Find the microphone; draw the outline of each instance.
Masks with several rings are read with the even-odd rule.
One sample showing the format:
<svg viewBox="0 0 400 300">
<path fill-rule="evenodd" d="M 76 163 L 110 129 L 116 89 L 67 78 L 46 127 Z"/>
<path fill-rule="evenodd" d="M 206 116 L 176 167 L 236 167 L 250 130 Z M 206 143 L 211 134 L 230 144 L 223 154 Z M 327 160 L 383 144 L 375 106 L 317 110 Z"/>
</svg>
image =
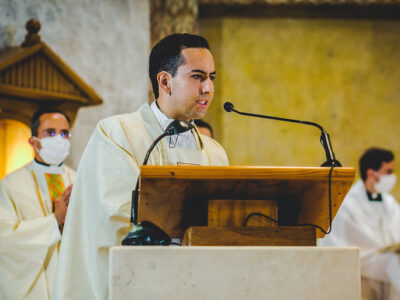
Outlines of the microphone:
<svg viewBox="0 0 400 300">
<path fill-rule="evenodd" d="M 225 111 L 230 112 L 233 110 L 234 110 L 234 105 L 230 102 L 226 102 L 225 101 L 224 106 Z"/>
<path fill-rule="evenodd" d="M 223 106 L 225 111 L 230 112 L 234 112 L 238 114 L 248 116 L 262 118 L 288 122 L 297 123 L 314 126 L 318 128 L 321 132 L 320 141 L 325 151 L 327 161 L 320 166 L 325 167 L 331 167 L 329 166 L 342 167 L 341 163 L 337 160 L 336 161 L 335 155 L 333 151 L 329 135 L 323 128 L 322 126 L 314 122 L 304 121 L 292 119 L 277 117 L 265 115 L 256 114 L 241 112 L 234 109 L 234 105 L 230 102 L 225 102 Z"/>
<path fill-rule="evenodd" d="M 171 241 L 170 237 L 161 229 L 154 224 L 148 221 L 144 221 L 138 224 L 137 223 L 138 200 L 139 190 L 139 181 L 140 175 L 138 177 L 135 189 L 132 193 L 131 218 L 131 222 L 134 225 L 132 229 L 122 241 L 122 245 L 168 245 Z M 166 129 L 152 144 L 147 151 L 144 161 L 142 165 L 147 165 L 148 160 L 152 151 L 161 139 L 167 136 L 170 136 L 185 132 L 193 129 L 193 125 L 189 122 L 182 120 L 175 120 L 170 123 Z"/>
</svg>

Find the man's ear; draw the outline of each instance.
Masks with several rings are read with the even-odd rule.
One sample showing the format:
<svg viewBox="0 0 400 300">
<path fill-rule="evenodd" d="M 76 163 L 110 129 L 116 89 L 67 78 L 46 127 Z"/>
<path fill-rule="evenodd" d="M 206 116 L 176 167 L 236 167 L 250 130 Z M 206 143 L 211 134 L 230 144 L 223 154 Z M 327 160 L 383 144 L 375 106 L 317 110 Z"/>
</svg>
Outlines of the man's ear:
<svg viewBox="0 0 400 300">
<path fill-rule="evenodd" d="M 157 74 L 157 78 L 159 89 L 164 91 L 166 94 L 171 95 L 171 76 L 168 72 L 162 71 Z"/>
<path fill-rule="evenodd" d="M 30 137 L 29 139 L 29 143 L 33 148 L 36 153 L 37 148 L 39 150 L 41 149 L 41 145 L 39 141 L 33 137 Z"/>
<path fill-rule="evenodd" d="M 374 173 L 375 172 L 372 168 L 368 168 L 366 172 L 367 178 L 374 178 L 375 180 L 375 176 L 376 177 Z"/>
</svg>

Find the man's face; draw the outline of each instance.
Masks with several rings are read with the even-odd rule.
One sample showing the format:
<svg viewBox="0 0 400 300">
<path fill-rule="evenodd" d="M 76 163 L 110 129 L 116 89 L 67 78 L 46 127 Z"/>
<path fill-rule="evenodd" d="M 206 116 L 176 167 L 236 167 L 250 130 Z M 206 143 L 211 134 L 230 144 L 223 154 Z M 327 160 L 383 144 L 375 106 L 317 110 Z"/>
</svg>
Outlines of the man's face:
<svg viewBox="0 0 400 300">
<path fill-rule="evenodd" d="M 389 162 L 382 162 L 381 168 L 377 171 L 375 171 L 376 175 L 380 176 L 385 175 L 389 175 L 393 173 L 394 173 L 395 164 L 393 159 L 393 161 Z"/>
<path fill-rule="evenodd" d="M 214 86 L 213 82 L 215 75 L 214 60 L 209 50 L 205 48 L 187 48 L 181 51 L 181 55 L 185 62 L 184 64 L 178 67 L 175 77 L 171 78 L 170 95 L 168 103 L 171 118 L 187 120 L 199 119 L 204 117 L 212 101 L 214 92 Z"/>
<path fill-rule="evenodd" d="M 37 138 L 40 139 L 54 136 L 58 134 L 65 138 L 69 139 L 69 132 L 70 128 L 67 120 L 63 114 L 59 113 L 46 113 L 41 115 L 39 119 L 40 123 L 39 122 L 38 133 Z M 35 153 L 35 157 L 38 161 L 43 162 L 43 161 L 38 152 L 41 148 L 40 142 L 32 137 L 29 140 L 29 142 L 34 149 Z"/>
<path fill-rule="evenodd" d="M 372 169 L 367 169 L 367 178 L 365 182 L 365 186 L 367 190 L 371 193 L 381 193 L 390 192 L 394 186 L 396 182 L 396 178 L 394 174 L 395 163 L 393 161 L 389 162 L 382 162 L 381 167 L 376 171 Z"/>
</svg>

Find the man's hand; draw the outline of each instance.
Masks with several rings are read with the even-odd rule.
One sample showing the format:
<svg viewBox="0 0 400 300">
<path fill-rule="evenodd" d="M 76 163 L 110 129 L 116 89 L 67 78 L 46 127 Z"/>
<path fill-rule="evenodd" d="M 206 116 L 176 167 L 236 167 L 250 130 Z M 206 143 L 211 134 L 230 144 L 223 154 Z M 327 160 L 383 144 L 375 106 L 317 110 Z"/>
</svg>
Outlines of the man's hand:
<svg viewBox="0 0 400 300">
<path fill-rule="evenodd" d="M 63 225 L 64 224 L 68 206 L 69 202 L 69 200 L 72 188 L 72 184 L 67 187 L 67 188 L 63 193 L 55 202 L 55 209 L 54 214 L 58 222 L 59 226 Z"/>
</svg>

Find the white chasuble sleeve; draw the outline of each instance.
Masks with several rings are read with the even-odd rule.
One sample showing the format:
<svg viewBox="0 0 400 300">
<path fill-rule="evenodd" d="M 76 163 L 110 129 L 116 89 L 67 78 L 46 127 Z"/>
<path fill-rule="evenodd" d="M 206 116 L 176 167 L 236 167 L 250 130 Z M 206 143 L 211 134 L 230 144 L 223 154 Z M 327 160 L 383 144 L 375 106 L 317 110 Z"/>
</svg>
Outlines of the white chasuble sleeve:
<svg viewBox="0 0 400 300">
<path fill-rule="evenodd" d="M 118 137 L 118 131 L 106 134 L 100 122 L 88 143 L 81 160 L 74 182 L 64 229 L 52 299 L 106 299 L 108 292 L 108 264 L 109 248 L 116 245 L 120 245 L 123 237 L 130 231 L 131 193 L 135 186 L 139 170 L 137 163 L 130 150 L 125 148 L 122 134 Z"/>
<path fill-rule="evenodd" d="M 9 181 L 6 177 L 0 184 L 0 299 L 23 299 L 32 289 L 42 272 L 49 255 L 49 248 L 60 240 L 60 236 L 57 221 L 53 215 L 34 218 L 25 221 L 20 215 L 12 191 L 14 189 L 23 189 L 24 185 L 22 181 L 18 186 L 11 186 Z M 32 201 L 32 199 L 26 199 L 25 201 Z M 31 195 L 31 198 L 36 197 L 36 195 Z"/>
</svg>

